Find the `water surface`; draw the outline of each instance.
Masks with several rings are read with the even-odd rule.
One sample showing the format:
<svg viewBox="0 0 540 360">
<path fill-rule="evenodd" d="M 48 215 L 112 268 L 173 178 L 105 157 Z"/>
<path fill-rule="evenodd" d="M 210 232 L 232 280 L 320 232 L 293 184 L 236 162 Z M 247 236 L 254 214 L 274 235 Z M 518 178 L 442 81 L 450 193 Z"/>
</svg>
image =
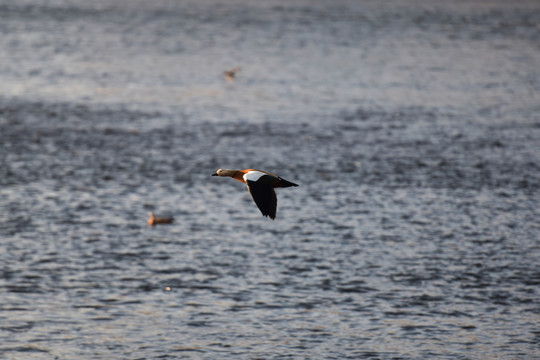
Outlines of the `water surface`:
<svg viewBox="0 0 540 360">
<path fill-rule="evenodd" d="M 250 2 L 98 1 L 5 1 L 0 4 L 1 29 L 0 106 L 0 357 L 10 359 L 96 359 L 191 358 L 272 359 L 285 358 L 358 359 L 528 359 L 539 357 L 539 268 L 540 104 L 539 7 L 535 2 L 477 2 L 473 4 L 414 1 L 380 4 L 376 2 Z M 275 222 L 261 216 L 242 183 L 209 176 L 219 168 L 261 168 L 301 185 L 296 188 L 278 189 L 278 210 Z M 175 216 L 172 225 L 149 227 L 146 222 L 148 212 Z M 237 81 L 228 85 L 221 72 L 240 65 Z"/>
</svg>

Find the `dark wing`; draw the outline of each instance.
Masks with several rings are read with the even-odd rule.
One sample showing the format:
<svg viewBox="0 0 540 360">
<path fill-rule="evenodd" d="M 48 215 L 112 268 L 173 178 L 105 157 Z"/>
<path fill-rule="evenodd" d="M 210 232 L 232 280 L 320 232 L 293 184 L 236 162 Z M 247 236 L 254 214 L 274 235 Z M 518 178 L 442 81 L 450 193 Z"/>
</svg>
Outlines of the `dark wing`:
<svg viewBox="0 0 540 360">
<path fill-rule="evenodd" d="M 248 180 L 247 182 L 248 189 L 253 199 L 263 215 L 268 216 L 272 219 L 275 219 L 277 206 L 277 198 L 275 192 L 266 178 L 266 175 L 261 177 L 258 181 L 252 181 Z"/>
</svg>

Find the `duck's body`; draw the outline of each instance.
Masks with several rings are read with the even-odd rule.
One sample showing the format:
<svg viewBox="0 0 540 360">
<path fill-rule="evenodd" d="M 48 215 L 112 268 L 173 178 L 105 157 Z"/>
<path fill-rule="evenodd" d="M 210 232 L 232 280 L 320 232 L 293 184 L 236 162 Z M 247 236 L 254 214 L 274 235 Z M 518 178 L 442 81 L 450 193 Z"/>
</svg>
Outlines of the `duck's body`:
<svg viewBox="0 0 540 360">
<path fill-rule="evenodd" d="M 175 220 L 171 217 L 156 217 L 151 211 L 149 214 L 150 218 L 149 218 L 148 222 L 150 226 L 153 226 L 157 224 L 169 224 L 173 222 Z"/>
<path fill-rule="evenodd" d="M 275 220 L 277 205 L 277 199 L 274 188 L 281 187 L 299 186 L 268 172 L 254 169 L 234 170 L 220 169 L 211 176 L 231 177 L 247 185 L 249 191 L 253 199 L 263 215 Z"/>
</svg>

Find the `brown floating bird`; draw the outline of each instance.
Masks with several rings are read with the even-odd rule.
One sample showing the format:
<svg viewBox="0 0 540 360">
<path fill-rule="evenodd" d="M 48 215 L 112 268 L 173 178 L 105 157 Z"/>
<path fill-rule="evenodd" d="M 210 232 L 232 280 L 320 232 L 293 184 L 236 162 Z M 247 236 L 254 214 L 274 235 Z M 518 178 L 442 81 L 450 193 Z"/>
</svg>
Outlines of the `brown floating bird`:
<svg viewBox="0 0 540 360">
<path fill-rule="evenodd" d="M 220 169 L 211 176 L 231 177 L 246 184 L 253 199 L 263 216 L 268 216 L 272 219 L 275 219 L 277 206 L 277 199 L 274 188 L 281 187 L 299 186 L 297 184 L 290 182 L 268 172 L 254 169 L 234 170 Z"/>
<path fill-rule="evenodd" d="M 226 79 L 229 83 L 232 83 L 238 71 L 240 71 L 240 67 L 236 67 L 232 69 L 227 71 L 223 71 L 225 72 L 223 73 Z"/>
<path fill-rule="evenodd" d="M 174 219 L 171 217 L 156 217 L 151 211 L 149 214 L 150 218 L 149 218 L 148 222 L 150 226 L 153 226 L 157 224 L 168 224 L 172 223 Z"/>
</svg>

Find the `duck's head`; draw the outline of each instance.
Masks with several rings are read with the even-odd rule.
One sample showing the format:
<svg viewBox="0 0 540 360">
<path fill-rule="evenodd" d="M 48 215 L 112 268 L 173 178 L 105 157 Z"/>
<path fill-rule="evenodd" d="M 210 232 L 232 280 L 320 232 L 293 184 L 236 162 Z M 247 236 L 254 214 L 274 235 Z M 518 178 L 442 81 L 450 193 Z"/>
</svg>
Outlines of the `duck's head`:
<svg viewBox="0 0 540 360">
<path fill-rule="evenodd" d="M 236 170 L 220 169 L 219 168 L 216 172 L 216 173 L 212 174 L 212 176 L 231 177 L 235 175 L 234 174 L 236 173 Z"/>
</svg>

